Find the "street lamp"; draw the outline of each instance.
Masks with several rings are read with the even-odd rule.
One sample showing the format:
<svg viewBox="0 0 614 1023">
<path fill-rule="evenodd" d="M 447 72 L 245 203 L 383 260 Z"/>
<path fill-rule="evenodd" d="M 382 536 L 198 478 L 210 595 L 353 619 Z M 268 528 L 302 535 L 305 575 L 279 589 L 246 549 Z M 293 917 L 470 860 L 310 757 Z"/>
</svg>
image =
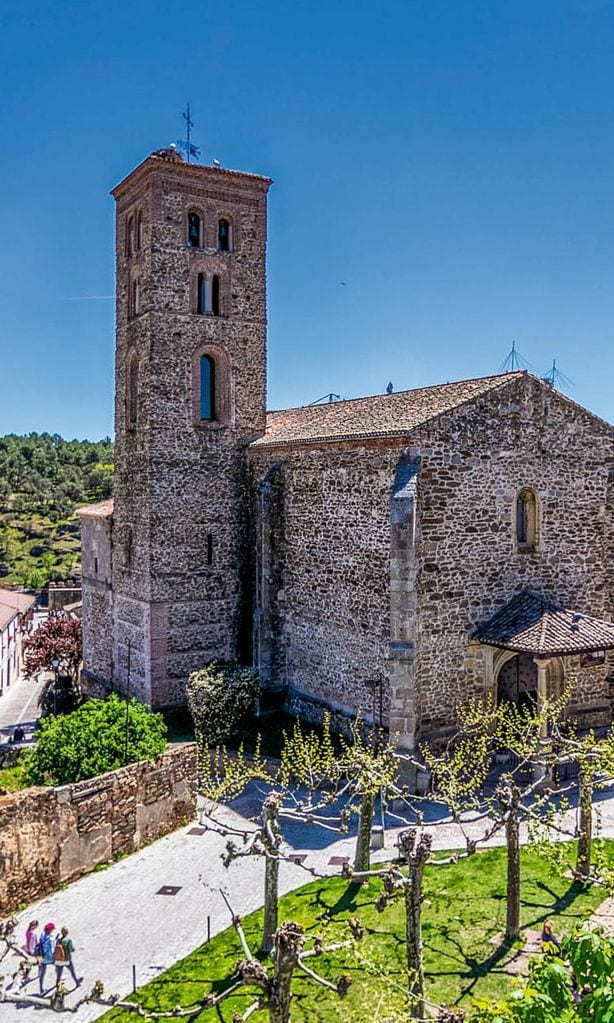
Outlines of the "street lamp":
<svg viewBox="0 0 614 1023">
<path fill-rule="evenodd" d="M 55 674 L 55 677 L 53 693 L 53 699 L 54 715 L 58 714 L 57 713 L 57 689 L 59 674 L 60 660 L 56 657 L 51 658 L 51 667 Z"/>
</svg>

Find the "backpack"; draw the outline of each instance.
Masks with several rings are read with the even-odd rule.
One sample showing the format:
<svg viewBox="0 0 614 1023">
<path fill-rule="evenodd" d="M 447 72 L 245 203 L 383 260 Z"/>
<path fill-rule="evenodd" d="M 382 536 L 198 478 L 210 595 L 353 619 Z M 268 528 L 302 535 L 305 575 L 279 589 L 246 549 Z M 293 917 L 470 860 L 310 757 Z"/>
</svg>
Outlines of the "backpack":
<svg viewBox="0 0 614 1023">
<path fill-rule="evenodd" d="M 61 940 L 57 940 L 54 951 L 54 962 L 59 963 L 64 963 L 66 960 L 66 954 Z"/>
<path fill-rule="evenodd" d="M 43 958 L 43 948 L 42 941 L 43 940 L 39 939 L 36 944 L 34 952 L 35 957 L 39 958 Z"/>
</svg>

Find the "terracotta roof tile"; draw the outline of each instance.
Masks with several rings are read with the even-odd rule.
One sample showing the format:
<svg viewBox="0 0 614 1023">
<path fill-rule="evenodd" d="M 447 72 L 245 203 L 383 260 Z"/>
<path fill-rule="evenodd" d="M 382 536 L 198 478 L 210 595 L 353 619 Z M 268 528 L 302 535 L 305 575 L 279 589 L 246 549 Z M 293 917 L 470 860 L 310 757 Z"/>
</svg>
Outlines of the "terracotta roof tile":
<svg viewBox="0 0 614 1023">
<path fill-rule="evenodd" d="M 563 655 L 614 648 L 614 624 L 563 607 L 524 590 L 472 634 L 472 638 L 482 643 L 518 652 L 531 653 L 537 656 L 548 656 Z"/>
<path fill-rule="evenodd" d="M 521 376 L 523 372 L 513 372 L 387 394 L 309 406 L 267 413 L 266 433 L 251 444 L 253 448 L 321 441 L 405 436 L 423 424 Z"/>
<path fill-rule="evenodd" d="M 26 612 L 34 605 L 36 598 L 29 594 L 4 589 L 0 589 L 0 630 L 4 629 L 13 619 L 18 614 L 22 614 Z"/>
</svg>

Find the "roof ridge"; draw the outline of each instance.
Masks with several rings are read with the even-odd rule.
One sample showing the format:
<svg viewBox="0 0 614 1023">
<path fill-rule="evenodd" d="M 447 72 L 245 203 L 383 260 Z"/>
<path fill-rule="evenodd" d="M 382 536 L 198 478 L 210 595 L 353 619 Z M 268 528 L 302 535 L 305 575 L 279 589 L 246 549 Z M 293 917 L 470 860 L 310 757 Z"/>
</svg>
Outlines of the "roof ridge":
<svg viewBox="0 0 614 1023">
<path fill-rule="evenodd" d="M 522 370 L 474 377 L 411 388 L 393 392 L 389 395 L 385 392 L 342 399 L 338 401 L 319 404 L 314 403 L 277 409 L 267 409 L 267 415 L 272 415 L 314 408 L 327 408 L 331 405 L 341 405 L 361 401 L 371 400 L 377 398 L 388 399 L 403 395 L 412 394 L 422 391 L 434 390 L 482 381 L 510 379 L 525 375 L 531 375 Z"/>
</svg>

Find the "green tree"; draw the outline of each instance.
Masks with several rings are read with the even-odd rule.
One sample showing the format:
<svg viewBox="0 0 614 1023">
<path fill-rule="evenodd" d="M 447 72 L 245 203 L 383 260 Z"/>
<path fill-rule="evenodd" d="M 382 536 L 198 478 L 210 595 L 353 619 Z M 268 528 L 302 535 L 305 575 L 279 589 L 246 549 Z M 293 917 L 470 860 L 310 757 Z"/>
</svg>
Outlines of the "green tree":
<svg viewBox="0 0 614 1023">
<path fill-rule="evenodd" d="M 560 957 L 548 955 L 530 960 L 529 977 L 509 998 L 494 1002 L 483 1000 L 476 1003 L 476 1011 L 469 1016 L 470 1023 L 589 1023 L 614 1023 L 614 938 L 606 936 L 601 931 L 584 928 L 563 939 Z M 572 976 L 576 981 L 572 987 Z"/>
<path fill-rule="evenodd" d="M 60 717 L 52 716 L 41 720 L 39 739 L 34 749 L 29 753 L 26 768 L 28 780 L 31 784 L 66 784 L 95 776 L 140 760 L 152 760 L 165 749 L 167 729 L 162 715 L 151 711 L 134 699 L 127 703 L 112 693 L 106 700 L 90 700 L 73 713 Z"/>
<path fill-rule="evenodd" d="M 194 722 L 200 758 L 204 757 L 208 748 L 223 744 L 234 734 L 254 703 L 260 688 L 258 674 L 255 669 L 231 662 L 215 661 L 190 675 L 187 688 L 187 703 Z"/>
<path fill-rule="evenodd" d="M 40 563 L 43 569 L 48 575 L 55 566 L 56 562 L 56 555 L 50 551 L 46 551 L 40 558 Z"/>
<path fill-rule="evenodd" d="M 24 574 L 23 581 L 25 589 L 31 592 L 38 593 L 42 590 L 47 580 L 47 575 L 42 569 L 34 568 Z"/>
<path fill-rule="evenodd" d="M 58 673 L 69 678 L 77 691 L 78 689 L 78 678 L 82 655 L 82 620 L 72 618 L 62 611 L 51 611 L 45 620 L 24 643 L 24 674 L 30 678 L 36 678 L 41 672 L 54 670 L 54 662 L 57 662 Z"/>
</svg>

